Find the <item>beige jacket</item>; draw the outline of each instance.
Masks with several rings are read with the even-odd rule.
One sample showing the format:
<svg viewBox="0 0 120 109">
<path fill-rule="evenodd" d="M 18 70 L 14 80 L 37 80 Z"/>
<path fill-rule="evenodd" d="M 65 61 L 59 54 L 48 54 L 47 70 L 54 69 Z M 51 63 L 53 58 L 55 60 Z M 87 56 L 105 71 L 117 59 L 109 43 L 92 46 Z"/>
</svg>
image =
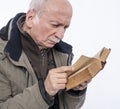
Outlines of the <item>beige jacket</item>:
<svg viewBox="0 0 120 109">
<path fill-rule="evenodd" d="M 6 43 L 6 42 L 0 39 L 0 109 L 48 109 L 49 107 L 42 97 L 39 90 L 38 83 L 37 79 L 31 66 L 24 52 L 23 51 L 19 61 L 17 62 L 11 59 L 8 55 L 3 52 L 4 47 Z M 64 91 L 60 93 L 59 92 L 60 109 L 80 109 L 83 103 L 85 98 L 85 94 L 81 96 L 72 96 Z M 65 54 L 61 54 L 61 53 L 54 50 L 55 60 L 59 60 L 61 61 L 56 61 L 57 65 L 57 66 L 66 65 L 67 59 L 68 56 Z M 57 56 L 59 57 L 56 57 Z M 58 58 L 60 59 L 57 59 Z"/>
</svg>

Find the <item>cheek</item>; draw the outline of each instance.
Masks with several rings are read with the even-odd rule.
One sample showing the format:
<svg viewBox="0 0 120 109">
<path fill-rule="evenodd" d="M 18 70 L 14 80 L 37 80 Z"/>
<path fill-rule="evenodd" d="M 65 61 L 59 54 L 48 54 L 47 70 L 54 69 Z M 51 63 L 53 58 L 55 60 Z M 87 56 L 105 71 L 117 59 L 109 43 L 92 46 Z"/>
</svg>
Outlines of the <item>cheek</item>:
<svg viewBox="0 0 120 109">
<path fill-rule="evenodd" d="M 43 38 L 41 39 L 47 40 L 48 38 L 49 37 L 54 36 L 55 32 L 55 29 L 51 28 L 47 26 L 43 26 L 43 28 L 42 26 L 40 30 L 39 28 L 39 32 Z"/>
<path fill-rule="evenodd" d="M 36 31 L 35 35 L 36 33 L 35 37 L 35 40 L 39 43 L 44 43 L 49 39 L 47 38 L 51 36 L 51 31 L 49 29 L 43 27 L 41 28 L 38 29 L 37 27 L 35 31 Z"/>
<path fill-rule="evenodd" d="M 54 34 L 56 30 L 49 25 L 48 23 L 41 22 L 37 23 L 39 22 L 35 23 L 35 24 L 32 31 L 33 31 L 35 38 L 38 42 L 38 40 L 41 41 L 45 41 L 49 38 L 48 37 L 54 36 Z"/>
</svg>

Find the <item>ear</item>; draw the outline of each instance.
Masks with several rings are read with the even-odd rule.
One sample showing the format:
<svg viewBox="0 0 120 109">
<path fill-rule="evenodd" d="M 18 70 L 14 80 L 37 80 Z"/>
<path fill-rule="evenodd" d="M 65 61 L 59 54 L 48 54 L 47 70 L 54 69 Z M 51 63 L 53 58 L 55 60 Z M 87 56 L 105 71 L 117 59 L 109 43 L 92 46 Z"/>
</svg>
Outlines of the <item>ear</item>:
<svg viewBox="0 0 120 109">
<path fill-rule="evenodd" d="M 32 27 L 34 16 L 35 18 L 35 12 L 32 8 L 32 10 L 28 10 L 28 12 L 26 14 L 26 24 L 30 29 Z"/>
</svg>

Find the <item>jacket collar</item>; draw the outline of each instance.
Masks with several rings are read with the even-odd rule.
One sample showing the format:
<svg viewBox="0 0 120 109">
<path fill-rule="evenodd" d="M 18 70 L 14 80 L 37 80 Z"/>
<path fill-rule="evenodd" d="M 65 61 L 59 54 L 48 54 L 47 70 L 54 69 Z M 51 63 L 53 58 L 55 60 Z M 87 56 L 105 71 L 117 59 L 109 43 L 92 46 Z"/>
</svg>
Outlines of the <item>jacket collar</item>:
<svg viewBox="0 0 120 109">
<path fill-rule="evenodd" d="M 4 41 L 5 40 L 9 42 L 7 43 L 5 48 L 4 51 L 8 53 L 11 58 L 15 61 L 19 61 L 20 55 L 21 57 L 22 49 L 21 38 L 20 36 L 21 34 L 17 25 L 17 22 L 20 17 L 26 14 L 24 13 L 20 13 L 18 14 L 8 22 L 8 24 L 0 30 L 0 39 L 1 37 Z M 55 45 L 54 48 L 55 49 L 60 52 L 69 54 L 72 53 L 72 46 L 62 41 L 61 41 Z"/>
</svg>

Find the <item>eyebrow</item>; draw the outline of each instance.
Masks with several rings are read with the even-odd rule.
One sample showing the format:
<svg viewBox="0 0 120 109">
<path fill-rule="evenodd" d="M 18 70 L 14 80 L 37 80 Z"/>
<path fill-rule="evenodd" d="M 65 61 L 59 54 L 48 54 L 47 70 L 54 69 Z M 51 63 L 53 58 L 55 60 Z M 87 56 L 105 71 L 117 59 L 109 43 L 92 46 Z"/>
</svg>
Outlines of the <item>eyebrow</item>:
<svg viewBox="0 0 120 109">
<path fill-rule="evenodd" d="M 58 21 L 50 20 L 50 22 L 56 23 L 62 25 L 64 25 L 64 24 Z M 70 25 L 65 25 L 65 27 L 68 28 L 69 26 Z"/>
</svg>

